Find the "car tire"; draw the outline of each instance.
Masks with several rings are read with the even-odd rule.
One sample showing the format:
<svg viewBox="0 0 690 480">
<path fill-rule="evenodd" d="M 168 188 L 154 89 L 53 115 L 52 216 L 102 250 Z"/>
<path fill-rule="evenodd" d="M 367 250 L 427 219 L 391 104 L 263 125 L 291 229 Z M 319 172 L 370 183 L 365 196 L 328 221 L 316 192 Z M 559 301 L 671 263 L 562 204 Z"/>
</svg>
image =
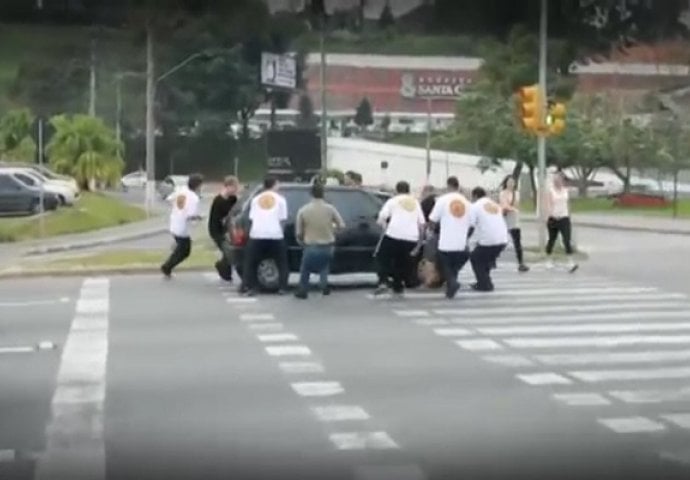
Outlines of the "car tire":
<svg viewBox="0 0 690 480">
<path fill-rule="evenodd" d="M 66 198 L 62 195 L 59 195 L 57 196 L 58 200 L 60 206 L 66 206 L 67 204 Z"/>
<path fill-rule="evenodd" d="M 280 276 L 278 266 L 276 259 L 268 258 L 260 261 L 256 270 L 256 277 L 258 286 L 261 291 L 270 293 L 278 291 L 280 287 Z"/>
<path fill-rule="evenodd" d="M 33 215 L 39 215 L 41 212 L 41 207 L 40 200 L 36 199 L 32 201 L 31 206 L 31 212 L 29 212 Z"/>
</svg>

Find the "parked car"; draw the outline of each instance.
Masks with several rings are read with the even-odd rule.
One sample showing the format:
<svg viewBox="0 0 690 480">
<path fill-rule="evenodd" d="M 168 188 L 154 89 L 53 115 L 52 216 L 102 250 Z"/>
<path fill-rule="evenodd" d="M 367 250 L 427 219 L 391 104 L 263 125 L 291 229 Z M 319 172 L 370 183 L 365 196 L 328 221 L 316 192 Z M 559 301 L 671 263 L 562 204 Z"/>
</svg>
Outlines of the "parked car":
<svg viewBox="0 0 690 480">
<path fill-rule="evenodd" d="M 41 212 L 41 192 L 40 188 L 31 187 L 24 184 L 15 179 L 13 175 L 0 171 L 0 215 L 7 215 L 36 214 Z M 45 211 L 54 210 L 58 207 L 59 201 L 56 195 L 47 192 L 43 192 L 43 205 Z"/>
<path fill-rule="evenodd" d="M 21 168 L 28 169 L 51 181 L 56 181 L 67 185 L 77 193 L 80 191 L 77 181 L 72 177 L 65 175 L 58 174 L 45 165 L 25 162 L 0 162 L 0 167 L 17 168 Z"/>
<path fill-rule="evenodd" d="M 39 189 L 42 188 L 46 192 L 56 195 L 61 205 L 74 205 L 78 195 L 69 184 L 62 182 L 49 180 L 37 172 L 30 169 L 22 168 L 0 168 L 0 172 L 7 173 L 23 184 L 30 187 Z"/>
<path fill-rule="evenodd" d="M 137 189 L 144 188 L 147 183 L 147 175 L 145 171 L 138 171 L 134 172 L 124 175 L 121 179 L 120 184 L 122 190 L 126 191 L 132 188 Z"/>
<path fill-rule="evenodd" d="M 189 180 L 189 176 L 179 175 L 172 175 L 170 176 L 166 176 L 162 182 L 158 186 L 158 191 L 162 199 L 166 199 L 174 192 L 180 188 L 186 186 Z"/>
<path fill-rule="evenodd" d="M 330 271 L 334 274 L 359 273 L 374 273 L 377 269 L 373 254 L 382 233 L 381 227 L 376 223 L 378 213 L 383 203 L 377 196 L 368 191 L 348 187 L 327 185 L 324 198 L 338 209 L 346 223 L 346 228 L 337 235 L 334 260 Z M 295 220 L 297 211 L 311 199 L 309 184 L 286 183 L 281 185 L 280 192 L 286 199 L 288 206 L 288 219 L 285 226 L 285 236 L 288 247 L 288 264 L 291 272 L 298 272 L 301 263 L 302 249 L 295 239 Z M 243 273 L 244 248 L 247 242 L 250 224 L 248 216 L 250 202 L 261 190 L 261 186 L 253 186 L 246 190 L 229 216 L 229 237 L 232 245 L 234 266 L 241 277 Z M 270 258 L 260 262 L 256 273 L 260 290 L 277 291 L 279 277 L 276 259 Z"/>
</svg>

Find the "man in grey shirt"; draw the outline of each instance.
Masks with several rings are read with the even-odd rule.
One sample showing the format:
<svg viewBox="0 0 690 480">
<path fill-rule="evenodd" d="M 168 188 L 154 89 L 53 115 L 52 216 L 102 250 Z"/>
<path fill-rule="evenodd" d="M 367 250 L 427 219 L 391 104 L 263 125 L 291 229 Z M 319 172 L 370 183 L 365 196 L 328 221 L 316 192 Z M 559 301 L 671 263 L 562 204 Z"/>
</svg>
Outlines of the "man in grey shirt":
<svg viewBox="0 0 690 480">
<path fill-rule="evenodd" d="M 336 229 L 344 228 L 345 224 L 336 208 L 324 200 L 324 186 L 316 182 L 312 187 L 312 200 L 298 211 L 295 226 L 295 234 L 298 241 L 303 247 L 299 287 L 295 295 L 298 299 L 304 299 L 308 297 L 310 273 L 320 273 L 320 286 L 323 294 L 327 296 L 330 292 L 328 285 L 328 276 L 334 251 Z"/>
</svg>

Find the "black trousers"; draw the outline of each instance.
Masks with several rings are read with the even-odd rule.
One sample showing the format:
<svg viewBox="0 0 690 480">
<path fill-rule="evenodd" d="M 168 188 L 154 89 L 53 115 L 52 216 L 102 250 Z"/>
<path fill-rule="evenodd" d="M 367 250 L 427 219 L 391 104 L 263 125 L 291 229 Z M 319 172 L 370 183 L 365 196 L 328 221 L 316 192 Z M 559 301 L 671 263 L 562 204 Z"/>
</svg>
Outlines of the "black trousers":
<svg viewBox="0 0 690 480">
<path fill-rule="evenodd" d="M 221 234 L 211 234 L 212 239 L 222 255 L 216 264 L 217 271 L 222 269 L 228 280 L 232 278 L 232 262 L 231 253 L 227 243 L 225 235 Z"/>
<path fill-rule="evenodd" d="M 483 246 L 479 245 L 470 253 L 470 261 L 477 283 L 476 290 L 487 291 L 492 291 L 494 288 L 490 274 L 492 267 L 504 249 L 506 245 Z"/>
<path fill-rule="evenodd" d="M 566 254 L 569 255 L 573 254 L 573 249 L 571 243 L 571 239 L 572 229 L 571 222 L 569 217 L 555 218 L 551 217 L 547 220 L 548 240 L 546 247 L 546 252 L 549 256 L 553 251 L 554 246 L 558 236 L 560 233 Z"/>
<path fill-rule="evenodd" d="M 438 251 L 438 260 L 437 264 L 440 264 L 441 270 L 446 283 L 446 288 L 447 292 L 452 291 L 458 284 L 458 275 L 461 269 L 462 269 L 469 259 L 469 253 L 466 249 L 465 251 L 451 251 L 447 252 L 443 251 Z"/>
<path fill-rule="evenodd" d="M 177 266 L 187 258 L 188 258 L 191 252 L 191 237 L 183 237 L 173 236 L 175 242 L 175 246 L 171 254 L 162 266 L 162 270 L 169 275 L 173 270 Z"/>
<path fill-rule="evenodd" d="M 405 280 L 409 274 L 414 263 L 414 258 L 411 254 L 416 246 L 416 242 L 400 240 L 385 236 L 383 237 L 379 253 L 384 278 L 392 278 L 392 288 L 394 292 L 401 293 L 404 288 Z"/>
<path fill-rule="evenodd" d="M 279 271 L 279 289 L 286 290 L 288 286 L 289 271 L 286 242 L 282 239 L 249 239 L 244 252 L 244 256 L 242 280 L 242 290 L 256 290 L 258 281 L 257 278 L 257 269 L 261 261 L 271 258 L 276 261 Z"/>
<path fill-rule="evenodd" d="M 521 242 L 521 230 L 518 228 L 514 228 L 509 230 L 518 262 L 521 266 L 523 263 L 523 248 Z"/>
</svg>

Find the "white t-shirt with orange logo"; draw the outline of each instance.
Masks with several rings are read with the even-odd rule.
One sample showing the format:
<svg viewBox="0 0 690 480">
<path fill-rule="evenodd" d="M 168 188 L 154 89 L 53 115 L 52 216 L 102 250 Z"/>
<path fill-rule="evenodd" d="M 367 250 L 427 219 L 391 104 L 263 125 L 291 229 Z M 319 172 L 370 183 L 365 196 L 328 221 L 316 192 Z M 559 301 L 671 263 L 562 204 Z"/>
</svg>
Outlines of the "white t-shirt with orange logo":
<svg viewBox="0 0 690 480">
<path fill-rule="evenodd" d="M 425 225 L 425 218 L 419 202 L 413 196 L 406 194 L 401 194 L 390 199 L 385 203 L 380 212 L 378 218 L 380 224 L 388 220 L 388 224 L 385 235 L 394 239 L 413 242 L 419 242 L 420 226 Z"/>
<path fill-rule="evenodd" d="M 280 240 L 284 238 L 283 228 L 281 223 L 287 220 L 288 214 L 287 203 L 284 197 L 273 191 L 265 191 L 256 196 L 251 202 L 250 206 L 249 217 L 251 221 L 251 227 L 249 237 L 255 239 Z"/>
<path fill-rule="evenodd" d="M 186 238 L 190 237 L 189 228 L 189 222 L 192 217 L 198 216 L 198 209 L 200 201 L 198 195 L 186 187 L 182 187 L 169 197 L 172 207 L 170 215 L 170 231 L 174 236 Z"/>
<path fill-rule="evenodd" d="M 467 243 L 467 236 L 470 224 L 470 212 L 472 205 L 463 195 L 457 192 L 451 192 L 445 194 L 437 199 L 433 209 L 429 217 L 430 221 L 440 224 L 440 233 L 438 247 L 439 251 L 448 252 L 466 251 Z"/>
<path fill-rule="evenodd" d="M 477 244 L 481 246 L 494 246 L 508 244 L 508 230 L 503 216 L 501 207 L 487 196 L 478 200 L 472 204 L 470 224 L 475 228 L 474 236 L 477 238 Z"/>
</svg>

